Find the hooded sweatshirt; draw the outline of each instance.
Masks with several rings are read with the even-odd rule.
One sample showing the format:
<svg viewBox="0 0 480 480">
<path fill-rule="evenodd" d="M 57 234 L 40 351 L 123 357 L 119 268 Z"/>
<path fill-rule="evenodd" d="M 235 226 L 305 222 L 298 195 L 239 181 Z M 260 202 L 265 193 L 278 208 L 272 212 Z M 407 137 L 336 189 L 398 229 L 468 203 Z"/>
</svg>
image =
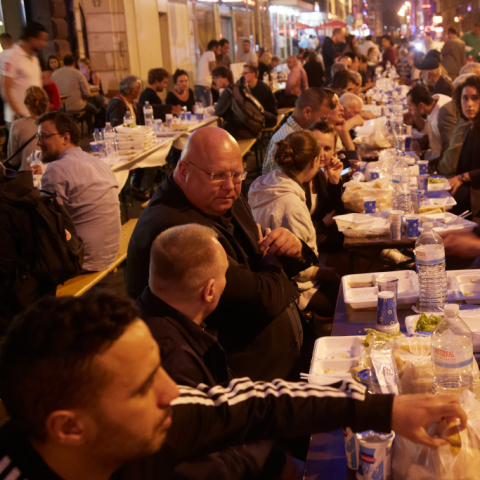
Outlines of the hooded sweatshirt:
<svg viewBox="0 0 480 480">
<path fill-rule="evenodd" d="M 285 228 L 302 240 L 318 255 L 316 240 L 316 234 L 306 202 L 306 194 L 300 183 L 279 169 L 257 178 L 251 185 L 248 196 L 248 202 L 251 208 L 255 220 L 264 229 L 270 228 L 272 230 L 279 227 Z M 304 310 L 313 295 L 319 289 L 313 282 L 307 279 L 313 274 L 313 266 L 295 276 L 301 296 L 299 300 L 299 309 Z"/>
</svg>

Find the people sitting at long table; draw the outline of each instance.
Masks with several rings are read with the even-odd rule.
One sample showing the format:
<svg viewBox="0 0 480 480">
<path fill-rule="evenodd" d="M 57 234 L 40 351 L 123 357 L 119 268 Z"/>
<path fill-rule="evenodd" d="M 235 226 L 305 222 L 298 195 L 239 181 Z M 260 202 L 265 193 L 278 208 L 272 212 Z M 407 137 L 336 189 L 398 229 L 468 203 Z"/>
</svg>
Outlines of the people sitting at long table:
<svg viewBox="0 0 480 480">
<path fill-rule="evenodd" d="M 165 104 L 175 106 L 179 105 L 183 107 L 188 111 L 192 113 L 194 112 L 195 100 L 194 92 L 189 86 L 189 77 L 187 71 L 178 68 L 173 75 L 174 89 L 167 94 Z"/>
</svg>

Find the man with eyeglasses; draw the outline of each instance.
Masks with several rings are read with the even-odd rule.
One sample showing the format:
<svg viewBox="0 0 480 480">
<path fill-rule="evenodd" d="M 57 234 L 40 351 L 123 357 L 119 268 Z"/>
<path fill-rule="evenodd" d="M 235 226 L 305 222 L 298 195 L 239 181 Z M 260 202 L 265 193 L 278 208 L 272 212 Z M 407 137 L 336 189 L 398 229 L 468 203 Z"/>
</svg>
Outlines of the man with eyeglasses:
<svg viewBox="0 0 480 480">
<path fill-rule="evenodd" d="M 227 353 L 228 363 L 237 376 L 249 375 L 256 380 L 269 380 L 280 377 L 287 378 L 296 374 L 300 368 L 309 368 L 300 361 L 309 362 L 312 334 L 305 327 L 295 302 L 299 294 L 291 278 L 317 261 L 312 251 L 294 235 L 282 228 L 278 228 L 264 237 L 256 225 L 247 202 L 240 194 L 242 181 L 245 177 L 242 165 L 242 157 L 237 142 L 225 131 L 214 126 L 195 131 L 187 140 L 181 159 L 174 172 L 155 193 L 147 208 L 139 220 L 130 241 L 127 258 L 126 284 L 128 294 L 133 298 L 138 298 L 148 284 L 151 245 L 159 234 L 173 226 L 195 223 L 213 228 L 218 233 L 218 240 L 226 251 L 229 264 L 226 287 L 217 307 L 206 319 L 207 326 L 218 331 L 218 340 Z"/>
<path fill-rule="evenodd" d="M 110 167 L 101 160 L 83 151 L 78 145 L 80 137 L 77 123 L 72 117 L 62 112 L 57 111 L 44 114 L 37 121 L 38 126 L 37 143 L 41 150 L 41 160 L 48 165 L 41 181 L 43 190 L 56 193 L 58 201 L 63 203 L 73 221 L 78 234 L 84 242 L 84 255 L 83 271 L 101 271 L 113 262 L 118 250 L 121 230 L 120 213 L 118 195 L 118 183 Z"/>
</svg>

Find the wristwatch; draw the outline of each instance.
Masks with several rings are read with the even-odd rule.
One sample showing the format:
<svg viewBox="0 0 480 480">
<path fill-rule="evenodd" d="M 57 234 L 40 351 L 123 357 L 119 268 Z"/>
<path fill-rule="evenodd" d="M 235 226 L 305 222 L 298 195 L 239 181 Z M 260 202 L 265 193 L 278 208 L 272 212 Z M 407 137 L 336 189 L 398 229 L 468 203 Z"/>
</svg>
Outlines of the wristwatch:
<svg viewBox="0 0 480 480">
<path fill-rule="evenodd" d="M 466 177 L 466 175 L 464 174 L 462 174 L 461 177 L 462 182 L 464 183 L 469 181 Z"/>
</svg>

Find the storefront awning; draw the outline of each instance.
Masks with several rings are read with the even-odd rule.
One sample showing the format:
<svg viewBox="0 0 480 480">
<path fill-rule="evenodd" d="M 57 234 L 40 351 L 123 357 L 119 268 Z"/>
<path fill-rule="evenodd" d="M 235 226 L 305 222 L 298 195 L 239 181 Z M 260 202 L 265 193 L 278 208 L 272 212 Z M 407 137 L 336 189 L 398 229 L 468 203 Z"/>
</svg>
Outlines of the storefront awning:
<svg viewBox="0 0 480 480">
<path fill-rule="evenodd" d="M 347 28 L 347 24 L 337 20 L 335 20 L 316 27 L 313 27 L 318 30 L 320 29 L 324 29 L 331 28 L 329 29 L 338 28 Z"/>
<path fill-rule="evenodd" d="M 300 22 L 296 21 L 296 28 L 299 29 L 310 29 L 315 28 L 317 27 L 312 27 L 308 25 L 306 25 Z"/>
</svg>

